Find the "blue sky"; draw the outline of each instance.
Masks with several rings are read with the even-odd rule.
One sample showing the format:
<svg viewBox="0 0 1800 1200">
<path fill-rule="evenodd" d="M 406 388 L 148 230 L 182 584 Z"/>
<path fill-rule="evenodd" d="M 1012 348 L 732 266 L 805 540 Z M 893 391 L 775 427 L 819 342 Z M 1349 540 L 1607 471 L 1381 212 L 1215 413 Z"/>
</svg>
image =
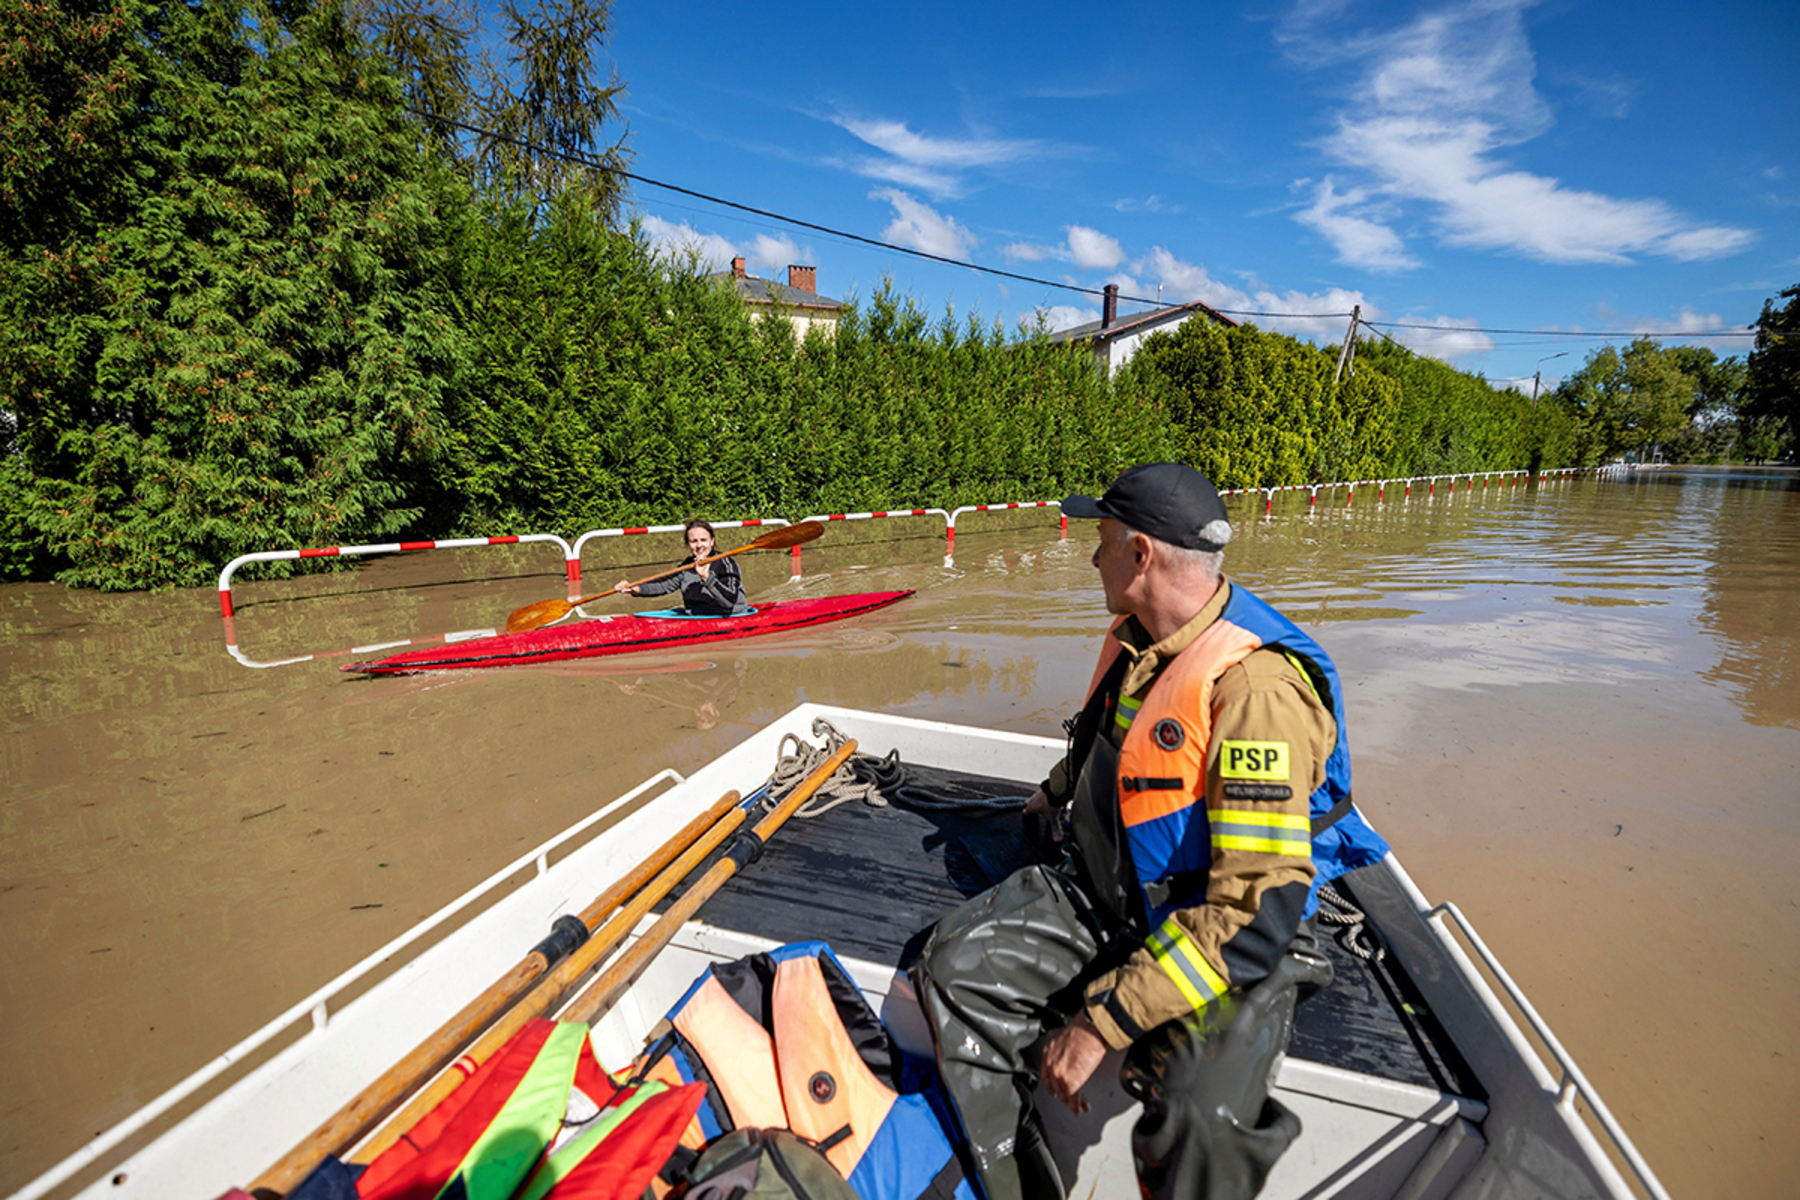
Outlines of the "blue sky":
<svg viewBox="0 0 1800 1200">
<path fill-rule="evenodd" d="M 1486 0 L 1401 6 L 1323 0 L 1182 7 L 918 2 L 907 5 L 618 2 L 610 51 L 623 81 L 636 173 L 839 230 L 1044 280 L 1234 310 L 1341 314 L 1360 303 L 1365 318 L 1430 326 L 1388 331 L 1413 347 L 1497 380 L 1529 379 L 1541 360 L 1546 385 L 1572 370 L 1597 343 L 1545 331 L 1711 332 L 1744 328 L 1769 296 L 1800 279 L 1800 4 Z M 886 275 L 930 312 L 1016 323 L 1041 309 L 1056 328 L 1099 317 L 1099 298 L 931 263 L 638 185 L 632 199 L 650 234 L 664 245 L 693 245 L 720 267 L 742 253 L 754 274 L 784 279 L 788 263 L 816 265 L 821 293 L 866 299 Z M 1264 327 L 1334 342 L 1347 323 L 1339 318 L 1256 320 Z M 1700 339 L 1722 353 L 1747 353 L 1747 339 Z"/>
</svg>

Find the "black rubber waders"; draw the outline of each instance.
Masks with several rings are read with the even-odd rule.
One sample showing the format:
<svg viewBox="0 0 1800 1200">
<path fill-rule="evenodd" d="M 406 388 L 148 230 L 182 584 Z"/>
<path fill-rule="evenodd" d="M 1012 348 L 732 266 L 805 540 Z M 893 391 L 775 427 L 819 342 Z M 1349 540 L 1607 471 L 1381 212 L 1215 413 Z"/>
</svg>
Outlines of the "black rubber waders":
<svg viewBox="0 0 1800 1200">
<path fill-rule="evenodd" d="M 1145 1105 L 1132 1134 L 1133 1155 L 1143 1194 L 1151 1200 L 1247 1200 L 1257 1195 L 1274 1164 L 1301 1132 L 1300 1119 L 1269 1093 L 1289 1040 L 1297 1002 L 1328 985 L 1333 973 L 1327 958 L 1290 949 L 1267 977 L 1238 997 L 1226 997 L 1202 1014 L 1162 1024 L 1132 1045 L 1120 1074 L 1125 1088 Z"/>
</svg>

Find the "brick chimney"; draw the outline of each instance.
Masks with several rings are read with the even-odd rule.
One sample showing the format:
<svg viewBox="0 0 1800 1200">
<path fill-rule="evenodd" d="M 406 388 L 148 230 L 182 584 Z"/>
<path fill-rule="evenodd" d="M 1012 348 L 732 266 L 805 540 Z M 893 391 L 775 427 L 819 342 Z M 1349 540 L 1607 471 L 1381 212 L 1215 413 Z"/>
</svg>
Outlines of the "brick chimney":
<svg viewBox="0 0 1800 1200">
<path fill-rule="evenodd" d="M 792 289 L 816 294 L 816 268 L 812 266 L 790 265 L 789 270 L 788 286 Z"/>
<path fill-rule="evenodd" d="M 1107 284 L 1103 290 L 1103 307 L 1100 328 L 1104 330 L 1109 328 L 1117 321 L 1117 312 L 1119 288 L 1117 284 Z"/>
<path fill-rule="evenodd" d="M 732 277 L 738 279 L 742 279 L 746 277 L 746 259 L 742 256 L 733 257 L 732 264 Z"/>
</svg>

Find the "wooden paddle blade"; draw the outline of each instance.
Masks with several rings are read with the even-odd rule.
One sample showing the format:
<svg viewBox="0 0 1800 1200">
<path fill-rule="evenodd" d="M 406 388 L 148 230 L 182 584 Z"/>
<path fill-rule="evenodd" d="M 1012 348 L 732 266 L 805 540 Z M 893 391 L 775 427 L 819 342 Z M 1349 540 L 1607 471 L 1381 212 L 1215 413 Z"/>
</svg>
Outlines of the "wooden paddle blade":
<svg viewBox="0 0 1800 1200">
<path fill-rule="evenodd" d="M 508 616 L 505 627 L 508 633 L 524 632 L 538 628 L 560 619 L 572 611 L 573 605 L 567 600 L 551 599 L 534 603 L 516 610 Z"/>
<path fill-rule="evenodd" d="M 742 549 L 775 549 L 796 546 L 815 539 L 823 534 L 825 525 L 816 521 L 808 521 L 795 525 L 778 528 L 747 543 Z"/>
</svg>

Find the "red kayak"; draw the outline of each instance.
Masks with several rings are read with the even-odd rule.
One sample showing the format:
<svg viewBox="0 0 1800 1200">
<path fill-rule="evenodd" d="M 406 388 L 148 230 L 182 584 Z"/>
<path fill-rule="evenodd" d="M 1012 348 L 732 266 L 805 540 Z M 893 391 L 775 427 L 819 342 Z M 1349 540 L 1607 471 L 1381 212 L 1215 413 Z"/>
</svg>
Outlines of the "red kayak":
<svg viewBox="0 0 1800 1200">
<path fill-rule="evenodd" d="M 840 620 L 881 609 L 913 594 L 911 590 L 854 594 L 768 603 L 735 616 L 696 616 L 669 610 L 600 618 L 410 651 L 378 660 L 353 663 L 339 668 L 345 671 L 384 675 L 549 662 L 661 649 L 757 636 Z"/>
</svg>

